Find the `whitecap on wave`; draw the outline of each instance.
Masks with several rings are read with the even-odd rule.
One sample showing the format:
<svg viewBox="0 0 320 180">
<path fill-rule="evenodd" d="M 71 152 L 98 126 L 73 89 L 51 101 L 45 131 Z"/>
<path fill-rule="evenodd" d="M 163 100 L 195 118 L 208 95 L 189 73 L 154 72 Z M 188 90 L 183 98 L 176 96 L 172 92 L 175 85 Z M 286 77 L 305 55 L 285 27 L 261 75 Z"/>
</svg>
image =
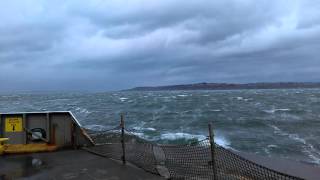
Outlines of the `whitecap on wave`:
<svg viewBox="0 0 320 180">
<path fill-rule="evenodd" d="M 263 110 L 264 112 L 272 114 L 277 112 L 280 111 L 291 111 L 291 109 L 285 108 L 281 108 L 277 109 L 265 110 Z"/>
<path fill-rule="evenodd" d="M 186 139 L 186 140 L 197 139 L 199 141 L 203 140 L 207 138 L 205 135 L 198 135 L 186 133 L 163 133 L 165 134 L 161 134 L 160 139 L 163 140 L 171 140 Z M 218 145 L 222 146 L 226 148 L 229 148 L 230 143 L 224 138 L 222 137 L 215 137 L 215 143 L 220 144 Z"/>
<path fill-rule="evenodd" d="M 118 98 L 123 102 L 124 101 L 128 99 L 129 98 L 122 97 Z"/>
<path fill-rule="evenodd" d="M 313 145 L 309 143 L 304 139 L 297 134 L 289 133 L 288 133 L 284 131 L 278 127 L 274 125 L 268 125 L 274 129 L 274 133 L 279 135 L 288 137 L 290 139 L 299 143 L 303 144 L 303 152 L 311 159 L 313 163 L 320 164 L 320 151 L 315 148 L 314 147 Z"/>
<path fill-rule="evenodd" d="M 133 127 L 132 129 L 139 131 L 156 131 L 156 129 L 151 127 L 143 128 L 145 127 Z"/>
<path fill-rule="evenodd" d="M 168 140 L 186 139 L 195 139 L 202 140 L 206 138 L 206 136 L 202 135 L 197 135 L 186 133 L 164 133 L 163 135 L 162 133 L 160 139 L 165 140 L 163 139 Z"/>
<path fill-rule="evenodd" d="M 249 101 L 254 100 L 251 98 L 246 98 L 240 97 L 236 97 L 237 100 L 242 101 L 248 102 Z"/>
<path fill-rule="evenodd" d="M 270 148 L 277 148 L 279 146 L 272 144 L 271 144 L 266 147 Z"/>
<path fill-rule="evenodd" d="M 88 114 L 91 112 L 86 109 L 87 108 L 76 107 L 76 109 L 75 110 L 81 113 Z"/>
<path fill-rule="evenodd" d="M 217 112 L 221 112 L 221 110 L 219 109 L 213 109 L 209 111 Z"/>
<path fill-rule="evenodd" d="M 187 97 L 189 95 L 182 94 L 180 95 L 176 95 L 179 97 Z"/>
<path fill-rule="evenodd" d="M 140 138 L 147 140 L 151 140 L 150 137 L 145 135 L 144 133 L 140 132 L 131 132 L 132 134 Z"/>
<path fill-rule="evenodd" d="M 85 125 L 84 127 L 85 129 L 89 129 L 95 131 L 102 131 L 107 129 L 107 127 L 102 125 L 92 124 L 90 125 Z"/>
</svg>

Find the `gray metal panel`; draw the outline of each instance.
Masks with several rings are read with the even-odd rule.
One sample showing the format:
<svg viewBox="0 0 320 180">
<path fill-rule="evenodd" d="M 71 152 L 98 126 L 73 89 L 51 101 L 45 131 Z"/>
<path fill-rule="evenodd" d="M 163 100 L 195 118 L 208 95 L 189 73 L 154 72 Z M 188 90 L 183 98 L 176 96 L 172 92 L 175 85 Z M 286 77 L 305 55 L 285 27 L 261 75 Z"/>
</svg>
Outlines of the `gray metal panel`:
<svg viewBox="0 0 320 180">
<path fill-rule="evenodd" d="M 71 114 L 64 114 L 64 120 L 66 121 L 64 121 L 66 129 L 65 127 L 65 143 L 66 145 L 70 145 L 71 147 L 72 143 L 72 128 L 73 130 L 72 123 L 72 119 L 70 115 Z"/>
<path fill-rule="evenodd" d="M 23 114 L 23 127 L 27 127 L 27 125 L 26 114 Z M 27 138 L 28 140 L 27 134 L 26 130 L 25 132 L 24 130 L 24 140 L 23 144 L 27 144 Z"/>
<path fill-rule="evenodd" d="M 72 121 L 70 114 L 68 113 L 50 113 L 50 119 L 53 126 L 55 126 L 55 144 L 59 146 L 71 146 L 71 119 Z"/>
<path fill-rule="evenodd" d="M 82 129 L 80 128 L 76 128 L 76 134 L 79 136 L 76 136 L 75 141 L 76 141 L 76 145 L 85 146 L 93 146 L 93 141 L 88 138 L 90 136 L 86 134 L 83 133 L 87 133 Z M 81 136 L 78 135 L 81 134 Z"/>
<path fill-rule="evenodd" d="M 47 120 L 47 116 L 46 113 L 38 113 L 34 114 L 26 114 L 26 123 L 27 121 L 26 128 L 29 130 L 31 130 L 35 128 L 40 128 L 45 130 L 46 134 L 46 139 L 48 139 L 48 136 L 50 133 L 49 129 L 47 129 L 47 124 L 48 124 Z M 30 139 L 29 138 L 27 143 L 35 143 Z M 41 143 L 43 143 L 42 141 Z"/>
</svg>

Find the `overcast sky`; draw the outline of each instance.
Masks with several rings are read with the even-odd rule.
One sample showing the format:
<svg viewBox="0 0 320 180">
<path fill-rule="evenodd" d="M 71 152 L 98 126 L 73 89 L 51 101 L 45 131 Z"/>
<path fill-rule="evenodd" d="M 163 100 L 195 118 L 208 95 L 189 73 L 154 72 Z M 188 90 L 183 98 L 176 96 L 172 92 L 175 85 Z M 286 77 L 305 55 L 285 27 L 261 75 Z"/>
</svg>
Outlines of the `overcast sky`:
<svg viewBox="0 0 320 180">
<path fill-rule="evenodd" d="M 39 90 L 91 90 L 98 91 L 124 89 L 136 86 L 176 84 L 203 82 L 234 82 L 238 83 L 253 82 L 298 81 L 320 81 L 320 0 L 175 0 L 133 0 L 127 1 L 113 0 L 0 0 L 0 91 Z"/>
</svg>

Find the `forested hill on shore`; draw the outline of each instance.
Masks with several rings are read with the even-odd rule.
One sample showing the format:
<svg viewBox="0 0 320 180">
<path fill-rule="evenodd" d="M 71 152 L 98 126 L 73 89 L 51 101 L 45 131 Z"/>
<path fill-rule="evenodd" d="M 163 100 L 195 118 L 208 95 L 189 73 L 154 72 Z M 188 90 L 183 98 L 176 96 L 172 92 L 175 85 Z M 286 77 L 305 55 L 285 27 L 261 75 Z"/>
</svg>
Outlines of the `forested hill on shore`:
<svg viewBox="0 0 320 180">
<path fill-rule="evenodd" d="M 310 82 L 279 82 L 275 83 L 248 83 L 244 84 L 228 83 L 207 83 L 185 84 L 178 85 L 158 86 L 153 86 L 137 87 L 130 89 L 124 90 L 127 91 L 152 91 L 173 90 L 221 90 L 252 89 L 284 89 L 305 88 L 320 88 L 320 83 Z"/>
</svg>

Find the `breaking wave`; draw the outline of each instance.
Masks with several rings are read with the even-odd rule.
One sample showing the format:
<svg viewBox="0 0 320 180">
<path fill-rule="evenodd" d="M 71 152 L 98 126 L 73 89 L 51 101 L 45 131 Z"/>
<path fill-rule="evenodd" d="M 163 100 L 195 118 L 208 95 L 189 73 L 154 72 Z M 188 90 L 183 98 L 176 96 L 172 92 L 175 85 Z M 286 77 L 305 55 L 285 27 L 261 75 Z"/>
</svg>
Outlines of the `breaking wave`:
<svg viewBox="0 0 320 180">
<path fill-rule="evenodd" d="M 85 108 L 77 107 L 76 106 L 75 111 L 76 111 L 83 114 L 90 114 L 90 111 Z"/>
<path fill-rule="evenodd" d="M 92 125 L 85 125 L 84 128 L 87 129 L 95 131 L 102 131 L 107 130 L 107 127 L 102 125 L 94 124 L 90 124 Z"/>
<path fill-rule="evenodd" d="M 299 143 L 303 144 L 303 149 L 302 151 L 311 159 L 313 163 L 320 164 L 320 153 L 313 145 L 309 143 L 304 139 L 297 134 L 289 133 L 288 133 L 284 131 L 278 127 L 274 125 L 269 125 L 274 129 L 274 133 L 283 136 L 285 136 L 294 141 Z"/>
<path fill-rule="evenodd" d="M 185 140 L 190 140 L 195 139 L 199 141 L 203 140 L 207 138 L 208 137 L 204 135 L 200 135 L 185 133 L 162 133 L 160 137 L 161 140 L 169 140 L 171 141 L 184 139 Z M 225 138 L 221 137 L 215 137 L 215 143 L 216 143 L 224 147 L 229 148 L 230 144 Z"/>
<path fill-rule="evenodd" d="M 128 100 L 128 98 L 122 97 L 120 97 L 119 100 L 123 102 L 126 100 Z"/>
<path fill-rule="evenodd" d="M 267 113 L 273 114 L 277 112 L 282 112 L 280 111 L 284 112 L 287 111 L 291 111 L 291 109 L 285 108 L 280 108 L 278 109 L 264 110 L 263 111 Z"/>
<path fill-rule="evenodd" d="M 140 127 L 137 126 L 132 128 L 133 130 L 142 131 L 156 131 L 156 129 L 151 127 L 143 128 L 145 127 Z"/>
<path fill-rule="evenodd" d="M 179 97 L 187 97 L 189 95 L 182 94 L 180 95 L 176 95 Z"/>
</svg>

